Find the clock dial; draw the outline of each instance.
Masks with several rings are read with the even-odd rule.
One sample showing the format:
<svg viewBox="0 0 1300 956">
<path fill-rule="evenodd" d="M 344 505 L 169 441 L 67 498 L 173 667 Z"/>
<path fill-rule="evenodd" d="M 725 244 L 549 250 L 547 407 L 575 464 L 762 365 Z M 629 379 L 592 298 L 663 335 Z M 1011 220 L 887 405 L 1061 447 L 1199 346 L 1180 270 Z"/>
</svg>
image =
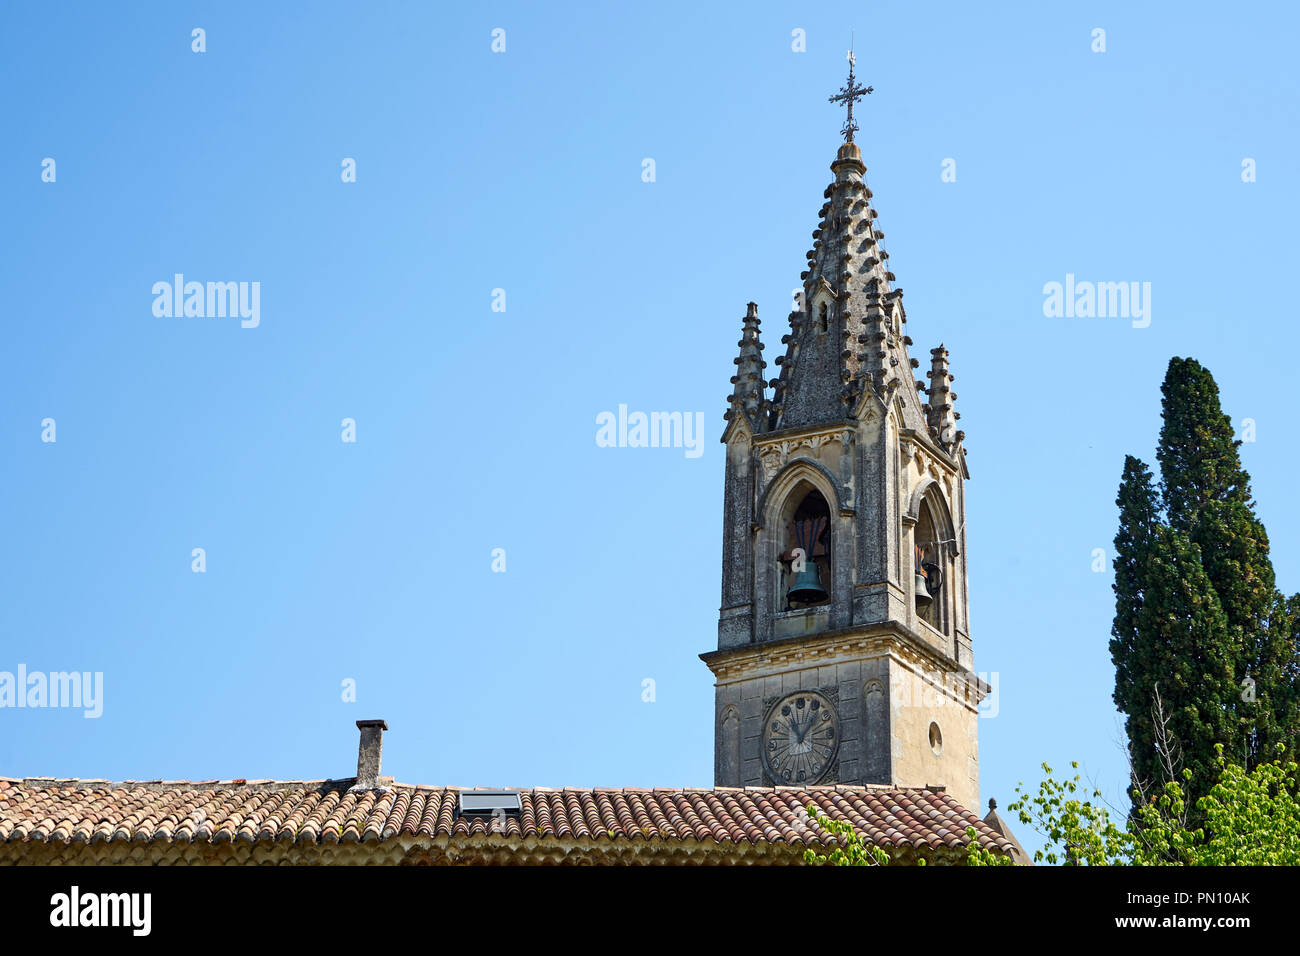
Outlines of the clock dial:
<svg viewBox="0 0 1300 956">
<path fill-rule="evenodd" d="M 809 785 L 820 781 L 834 760 L 839 740 L 838 719 L 833 706 L 825 696 L 812 691 L 799 691 L 778 701 L 770 710 L 764 724 L 762 739 L 763 759 L 769 775 L 778 784 Z"/>
</svg>

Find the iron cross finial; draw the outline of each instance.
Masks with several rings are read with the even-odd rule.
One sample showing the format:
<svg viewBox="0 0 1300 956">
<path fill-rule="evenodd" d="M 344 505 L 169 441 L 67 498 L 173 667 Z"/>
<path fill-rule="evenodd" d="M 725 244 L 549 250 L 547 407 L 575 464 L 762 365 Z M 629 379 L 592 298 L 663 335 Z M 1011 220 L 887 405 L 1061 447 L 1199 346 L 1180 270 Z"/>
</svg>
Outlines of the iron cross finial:
<svg viewBox="0 0 1300 956">
<path fill-rule="evenodd" d="M 865 95 L 874 92 L 871 86 L 863 87 L 856 84 L 854 73 L 855 57 L 851 48 L 846 57 L 850 66 L 847 84 L 841 88 L 839 93 L 830 97 L 828 102 L 837 103 L 844 102 L 847 106 L 847 116 L 846 121 L 841 131 L 847 143 L 853 143 L 853 133 L 859 129 L 854 120 L 854 105 L 855 101 Z"/>
</svg>

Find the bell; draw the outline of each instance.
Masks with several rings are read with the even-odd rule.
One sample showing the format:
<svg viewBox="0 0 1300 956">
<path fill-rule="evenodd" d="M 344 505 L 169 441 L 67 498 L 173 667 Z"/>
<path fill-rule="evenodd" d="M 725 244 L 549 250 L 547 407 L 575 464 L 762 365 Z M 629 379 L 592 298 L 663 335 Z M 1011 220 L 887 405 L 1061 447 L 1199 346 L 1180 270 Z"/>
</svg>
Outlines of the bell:
<svg viewBox="0 0 1300 956">
<path fill-rule="evenodd" d="M 805 603 L 817 603 L 827 599 L 828 594 L 822 585 L 817 564 L 813 560 L 808 560 L 803 570 L 797 573 L 793 586 L 787 591 L 787 600 Z"/>
<path fill-rule="evenodd" d="M 918 607 L 925 607 L 932 603 L 933 598 L 929 592 L 926 575 L 919 570 L 915 574 L 914 584 L 915 600 Z"/>
</svg>

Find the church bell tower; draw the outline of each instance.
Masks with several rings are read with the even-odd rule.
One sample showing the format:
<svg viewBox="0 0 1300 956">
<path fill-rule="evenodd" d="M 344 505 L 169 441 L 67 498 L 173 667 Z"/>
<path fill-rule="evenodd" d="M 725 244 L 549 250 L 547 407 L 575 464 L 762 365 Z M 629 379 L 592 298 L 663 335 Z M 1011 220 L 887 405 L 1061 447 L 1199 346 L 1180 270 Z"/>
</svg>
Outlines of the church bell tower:
<svg viewBox="0 0 1300 956">
<path fill-rule="evenodd" d="M 964 483 L 968 476 L 947 350 L 931 348 L 925 383 L 915 378 L 920 363 L 910 356 L 902 289 L 895 286 L 859 148 L 854 142 L 853 103 L 872 89 L 856 85 L 850 53 L 849 81 L 831 101 L 847 104 L 848 115 L 796 300 L 776 378 L 766 381 L 758 309 L 751 301 L 746 311 L 722 442 L 726 445 L 722 590 L 717 650 L 700 655 L 716 677 L 715 782 L 717 786 L 847 784 L 943 787 L 966 807 L 978 806 L 977 708 L 988 687 L 975 676 L 968 618 Z"/>
</svg>

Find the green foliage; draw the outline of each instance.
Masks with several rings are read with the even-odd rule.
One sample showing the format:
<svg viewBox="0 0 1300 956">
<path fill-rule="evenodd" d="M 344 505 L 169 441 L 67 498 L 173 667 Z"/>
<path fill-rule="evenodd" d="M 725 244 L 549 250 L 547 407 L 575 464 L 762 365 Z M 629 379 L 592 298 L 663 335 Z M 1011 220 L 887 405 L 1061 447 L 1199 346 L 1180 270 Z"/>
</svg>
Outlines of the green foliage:
<svg viewBox="0 0 1300 956">
<path fill-rule="evenodd" d="M 1079 775 L 1058 782 L 1047 764 L 1037 795 L 1017 789 L 1017 798 L 1008 808 L 1024 823 L 1048 838 L 1048 847 L 1035 853 L 1034 862 L 1069 865 L 1213 866 L 1236 865 L 1300 865 L 1300 805 L 1296 762 L 1284 759 L 1279 747 L 1277 759 L 1247 770 L 1226 759 L 1222 745 L 1216 748 L 1217 781 L 1197 803 L 1197 812 L 1205 824 L 1194 828 L 1186 824 L 1187 810 L 1183 786 L 1177 781 L 1167 781 L 1160 793 L 1134 809 L 1122 826 L 1112 820 L 1106 807 L 1091 801 L 1102 798 L 1100 792 L 1082 793 Z M 1004 859 L 972 845 L 969 850 L 971 865 L 1001 865 Z M 1187 769 L 1184 782 L 1193 775 Z"/>
<path fill-rule="evenodd" d="M 1158 453 L 1162 479 L 1157 489 L 1146 465 L 1132 456 L 1126 458 L 1119 494 L 1120 526 L 1115 541 L 1115 615 L 1110 648 L 1116 671 L 1114 702 L 1123 711 L 1136 790 L 1134 809 L 1145 805 L 1169 783 L 1179 783 L 1190 822 L 1204 823 L 1198 798 L 1208 793 L 1218 776 L 1215 744 L 1224 744 L 1227 760 L 1249 768 L 1267 758 L 1279 742 L 1293 745 L 1300 723 L 1297 645 L 1300 596 L 1287 601 L 1276 589 L 1267 536 L 1253 509 L 1248 473 L 1242 468 L 1231 421 L 1220 409 L 1218 388 L 1209 372 L 1192 359 L 1173 358 L 1162 386 L 1162 425 Z"/>
<path fill-rule="evenodd" d="M 1238 682 L 1248 674 L 1255 683 L 1255 699 L 1234 740 L 1220 739 L 1231 747 L 1242 741 L 1248 766 L 1267 758 L 1276 742 L 1292 743 L 1296 732 L 1296 686 L 1288 677 L 1293 671 L 1295 648 L 1287 603 L 1277 591 L 1266 531 L 1254 512 L 1249 475 L 1242 466 L 1231 421 L 1221 410 L 1217 386 L 1209 372 L 1192 359 L 1172 359 L 1163 389 L 1163 423 L 1158 454 L 1168 523 L 1200 548 L 1202 563 L 1226 617 L 1229 634 L 1237 649 L 1235 668 Z"/>
<path fill-rule="evenodd" d="M 1133 777 L 1143 783 L 1134 805 L 1142 803 L 1148 788 L 1175 779 L 1182 765 L 1207 787 L 1214 776 L 1213 743 L 1238 738 L 1237 710 L 1242 698 L 1234 673 L 1236 646 L 1229 636 L 1226 617 L 1201 562 L 1199 549 L 1182 533 L 1160 523 L 1149 473 L 1142 462 L 1129 457 L 1120 494 L 1121 530 L 1116 539 L 1116 614 L 1110 647 L 1117 674 L 1113 701 L 1125 715 Z"/>
<path fill-rule="evenodd" d="M 1236 439 L 1231 421 L 1222 411 L 1217 385 L 1210 373 L 1195 360 L 1174 357 L 1170 361 L 1162 388 L 1162 425 L 1157 456 L 1162 471 L 1162 494 L 1171 526 L 1188 533 L 1198 522 L 1201 512 L 1210 504 L 1231 502 L 1250 503 L 1249 476 L 1242 467 L 1238 452 L 1240 441 Z"/>
<path fill-rule="evenodd" d="M 822 855 L 811 849 L 805 850 L 804 861 L 811 864 L 847 866 L 887 865 L 890 861 L 889 855 L 883 848 L 866 843 L 849 822 L 830 819 L 816 804 L 808 803 L 807 811 L 815 825 L 837 837 L 839 844 L 827 855 Z"/>
<path fill-rule="evenodd" d="M 965 831 L 969 841 L 967 847 L 967 866 L 1010 866 L 1014 863 L 1009 857 L 1001 853 L 987 849 L 980 845 L 976 829 L 972 826 L 968 826 Z"/>
<path fill-rule="evenodd" d="M 1142 596 L 1143 583 L 1149 575 L 1150 555 L 1157 530 L 1161 527 L 1155 489 L 1149 469 L 1142 461 L 1127 455 L 1117 503 L 1120 509 L 1120 526 L 1115 541 L 1116 552 L 1113 562 L 1117 603 L 1111 646 L 1118 674 L 1122 673 L 1126 680 L 1133 680 L 1135 663 L 1129 659 L 1141 646 L 1139 623 L 1143 609 Z"/>
<path fill-rule="evenodd" d="M 1018 815 L 1021 822 L 1034 828 L 1049 840 L 1048 849 L 1035 852 L 1035 862 L 1071 865 L 1100 865 L 1116 859 L 1125 851 L 1125 832 L 1112 821 L 1106 808 L 1092 803 L 1080 796 L 1080 777 L 1059 781 L 1053 777 L 1051 768 L 1043 763 L 1045 776 L 1036 795 L 1031 796 L 1016 786 L 1017 798 L 1007 808 Z M 1095 790 L 1090 796 L 1098 799 L 1102 794 Z"/>
<path fill-rule="evenodd" d="M 1260 765 L 1250 773 L 1233 764 L 1225 764 L 1220 782 L 1200 803 L 1211 835 L 1194 859 L 1197 865 L 1268 865 L 1291 866 L 1300 865 L 1300 802 L 1298 798 L 1297 773 L 1300 769 L 1295 761 L 1278 760 Z"/>
</svg>

